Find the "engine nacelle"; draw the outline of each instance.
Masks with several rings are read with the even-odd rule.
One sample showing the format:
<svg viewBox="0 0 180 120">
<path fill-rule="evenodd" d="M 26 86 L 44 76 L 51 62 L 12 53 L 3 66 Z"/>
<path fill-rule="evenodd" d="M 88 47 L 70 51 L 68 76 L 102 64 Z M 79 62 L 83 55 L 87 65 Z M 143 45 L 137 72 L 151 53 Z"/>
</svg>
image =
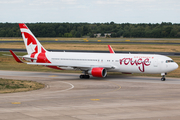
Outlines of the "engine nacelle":
<svg viewBox="0 0 180 120">
<path fill-rule="evenodd" d="M 95 68 L 93 68 L 87 72 L 90 74 L 94 77 L 106 77 L 107 73 L 107 70 L 103 68 L 99 67 Z"/>
</svg>

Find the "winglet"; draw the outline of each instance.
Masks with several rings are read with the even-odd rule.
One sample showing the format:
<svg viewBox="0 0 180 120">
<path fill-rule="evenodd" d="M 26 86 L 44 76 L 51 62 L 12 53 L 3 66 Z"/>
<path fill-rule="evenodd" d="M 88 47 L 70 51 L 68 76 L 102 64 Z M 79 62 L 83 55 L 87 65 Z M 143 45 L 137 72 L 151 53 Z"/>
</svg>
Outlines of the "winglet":
<svg viewBox="0 0 180 120">
<path fill-rule="evenodd" d="M 110 53 L 116 54 L 115 53 L 111 46 L 109 44 L 108 46 Z"/>
<path fill-rule="evenodd" d="M 9 50 L 12 55 L 17 62 L 20 63 L 25 63 L 23 62 L 22 62 L 12 50 Z"/>
</svg>

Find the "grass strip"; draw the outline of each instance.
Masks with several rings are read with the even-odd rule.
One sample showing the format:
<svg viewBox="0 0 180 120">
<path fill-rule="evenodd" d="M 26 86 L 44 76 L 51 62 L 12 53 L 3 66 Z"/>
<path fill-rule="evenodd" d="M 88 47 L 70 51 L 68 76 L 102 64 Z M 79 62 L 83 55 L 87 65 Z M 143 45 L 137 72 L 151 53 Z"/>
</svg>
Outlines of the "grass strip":
<svg viewBox="0 0 180 120">
<path fill-rule="evenodd" d="M 180 52 L 180 48 L 179 45 L 173 45 L 169 44 L 169 45 L 162 44 L 162 45 L 157 44 L 151 45 L 153 44 L 145 44 L 147 45 L 141 44 L 134 44 L 128 43 L 130 44 L 111 44 L 111 45 L 115 52 L 116 51 L 132 51 L 155 52 Z M 107 51 L 109 50 L 107 46 L 108 44 L 103 43 L 99 44 L 90 43 L 86 44 L 80 43 L 75 43 L 71 44 L 67 43 L 42 43 L 45 49 L 62 50 L 88 50 L 103 51 Z M 0 48 L 11 49 L 25 49 L 25 47 L 24 43 L 1 43 L 0 46 Z"/>
<path fill-rule="evenodd" d="M 34 81 L 30 81 L 16 80 L 4 79 L 0 78 L 0 94 L 5 93 L 10 93 L 19 92 L 23 92 L 28 91 L 35 90 L 39 89 L 44 88 L 44 84 L 35 82 Z"/>
</svg>

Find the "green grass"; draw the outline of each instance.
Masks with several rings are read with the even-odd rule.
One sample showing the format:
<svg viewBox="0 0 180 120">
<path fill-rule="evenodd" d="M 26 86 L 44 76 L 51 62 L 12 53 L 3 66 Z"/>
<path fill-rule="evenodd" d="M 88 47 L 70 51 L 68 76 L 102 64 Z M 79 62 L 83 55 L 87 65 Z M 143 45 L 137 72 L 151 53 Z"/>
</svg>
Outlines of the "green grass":
<svg viewBox="0 0 180 120">
<path fill-rule="evenodd" d="M 112 43 L 111 45 L 115 52 L 116 51 L 144 51 L 155 52 L 180 52 L 180 48 L 179 45 L 174 45 L 170 44 L 168 45 L 162 44 L 164 45 L 154 44 L 145 44 L 147 45 L 141 44 L 130 44 L 132 43 L 126 44 L 118 44 Z M 50 43 L 46 42 L 48 43 L 43 43 L 41 44 L 45 47 L 43 48 L 49 49 L 60 50 L 58 49 L 65 50 L 91 50 L 104 51 L 108 51 L 107 43 L 100 43 L 96 44 L 92 43 L 70 43 L 72 44 L 66 43 Z M 4 48 L 9 49 L 13 48 L 14 49 L 25 49 L 25 47 L 24 43 L 1 43 L 0 46 L 0 48 Z"/>
<path fill-rule="evenodd" d="M 9 93 L 18 92 L 22 92 L 26 91 L 35 90 L 39 89 L 44 88 L 44 84 L 39 83 L 31 81 L 27 81 L 15 80 L 4 79 L 0 78 L 0 93 Z"/>
</svg>

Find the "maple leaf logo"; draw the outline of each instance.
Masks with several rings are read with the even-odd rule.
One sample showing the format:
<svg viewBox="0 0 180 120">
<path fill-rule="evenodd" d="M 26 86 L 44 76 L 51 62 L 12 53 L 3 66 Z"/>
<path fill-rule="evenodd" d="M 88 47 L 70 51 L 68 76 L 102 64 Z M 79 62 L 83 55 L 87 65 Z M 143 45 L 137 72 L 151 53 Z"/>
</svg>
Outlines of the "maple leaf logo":
<svg viewBox="0 0 180 120">
<path fill-rule="evenodd" d="M 31 43 L 27 46 L 29 50 L 31 50 L 32 53 L 36 52 L 38 52 L 34 49 L 38 46 Z"/>
</svg>

